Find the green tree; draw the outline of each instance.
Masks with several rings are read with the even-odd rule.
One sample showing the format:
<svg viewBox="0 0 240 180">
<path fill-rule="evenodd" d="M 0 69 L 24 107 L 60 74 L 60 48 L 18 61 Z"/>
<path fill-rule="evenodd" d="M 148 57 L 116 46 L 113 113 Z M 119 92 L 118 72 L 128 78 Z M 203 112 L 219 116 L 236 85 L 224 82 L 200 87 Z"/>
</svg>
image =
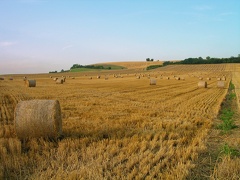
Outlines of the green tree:
<svg viewBox="0 0 240 180">
<path fill-rule="evenodd" d="M 150 58 L 146 58 L 146 61 L 150 61 Z"/>
</svg>

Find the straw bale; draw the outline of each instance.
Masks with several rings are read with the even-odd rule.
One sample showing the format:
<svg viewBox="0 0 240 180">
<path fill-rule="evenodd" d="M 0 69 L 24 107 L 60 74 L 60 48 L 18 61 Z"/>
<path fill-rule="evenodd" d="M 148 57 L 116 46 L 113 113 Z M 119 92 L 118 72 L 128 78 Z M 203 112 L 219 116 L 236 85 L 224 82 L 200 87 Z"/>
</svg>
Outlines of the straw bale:
<svg viewBox="0 0 240 180">
<path fill-rule="evenodd" d="M 157 81 L 156 79 L 150 79 L 150 85 L 156 85 Z"/>
<path fill-rule="evenodd" d="M 21 139 L 32 138 L 46 137 L 51 138 L 55 138 L 59 137 L 62 133 L 62 125 L 61 112 L 60 105 L 58 100 L 31 100 L 27 101 L 20 101 L 17 105 L 15 109 L 14 116 L 15 130 L 17 137 Z"/>
<path fill-rule="evenodd" d="M 36 80 L 25 80 L 25 85 L 28 87 L 36 87 Z"/>
<path fill-rule="evenodd" d="M 13 80 L 12 76 L 11 78 L 10 76 L 9 80 Z"/>
<path fill-rule="evenodd" d="M 175 77 L 176 80 L 180 80 L 180 77 Z"/>
<path fill-rule="evenodd" d="M 59 79 L 56 80 L 56 84 L 63 84 L 64 80 L 59 78 Z"/>
<path fill-rule="evenodd" d="M 225 84 L 225 82 L 223 81 L 218 81 L 217 83 L 217 87 L 222 88 L 224 88 Z"/>
<path fill-rule="evenodd" d="M 168 80 L 171 78 L 167 77 L 165 78 Z"/>
<path fill-rule="evenodd" d="M 75 77 L 70 78 L 73 79 L 75 79 Z"/>
<path fill-rule="evenodd" d="M 221 81 L 221 78 L 217 78 L 218 81 Z"/>
<path fill-rule="evenodd" d="M 226 77 L 222 77 L 221 79 L 222 81 L 226 81 Z"/>
<path fill-rule="evenodd" d="M 137 76 L 136 79 L 140 79 L 140 76 Z"/>
<path fill-rule="evenodd" d="M 212 79 L 209 77 L 205 79 L 210 80 Z"/>
<path fill-rule="evenodd" d="M 198 87 L 201 88 L 207 88 L 207 82 L 205 81 L 199 81 L 198 83 Z"/>
<path fill-rule="evenodd" d="M 0 77 L 0 80 L 4 80 L 4 77 Z"/>
<path fill-rule="evenodd" d="M 54 81 L 57 81 L 59 79 L 57 78 L 53 78 Z"/>
</svg>

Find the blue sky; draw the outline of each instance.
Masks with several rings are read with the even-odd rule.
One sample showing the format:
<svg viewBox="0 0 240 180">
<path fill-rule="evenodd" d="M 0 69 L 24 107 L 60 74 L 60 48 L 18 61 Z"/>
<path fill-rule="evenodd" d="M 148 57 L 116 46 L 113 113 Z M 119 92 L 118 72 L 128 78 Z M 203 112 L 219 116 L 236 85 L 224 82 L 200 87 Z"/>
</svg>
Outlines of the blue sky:
<svg viewBox="0 0 240 180">
<path fill-rule="evenodd" d="M 238 56 L 240 52 L 240 0 L 0 0 L 0 74 L 25 73 L 41 73 L 63 69 L 67 70 L 74 64 L 86 65 L 101 62 L 126 61 L 145 61 L 146 58 L 152 58 L 155 60 L 179 60 L 191 57 L 223 57 Z"/>
</svg>

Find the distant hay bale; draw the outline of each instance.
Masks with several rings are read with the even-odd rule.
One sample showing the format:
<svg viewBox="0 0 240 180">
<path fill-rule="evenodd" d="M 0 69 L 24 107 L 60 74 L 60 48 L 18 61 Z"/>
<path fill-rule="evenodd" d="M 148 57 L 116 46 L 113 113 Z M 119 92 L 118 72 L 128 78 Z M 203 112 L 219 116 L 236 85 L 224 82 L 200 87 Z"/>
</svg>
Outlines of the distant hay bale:
<svg viewBox="0 0 240 180">
<path fill-rule="evenodd" d="M 217 78 L 218 81 L 221 81 L 221 78 Z"/>
<path fill-rule="evenodd" d="M 136 79 L 140 79 L 140 76 L 137 76 Z"/>
<path fill-rule="evenodd" d="M 54 81 L 57 81 L 59 79 L 57 78 L 53 78 Z"/>
<path fill-rule="evenodd" d="M 105 80 L 108 80 L 108 77 L 105 77 Z"/>
<path fill-rule="evenodd" d="M 150 85 L 156 85 L 157 81 L 156 79 L 150 79 Z"/>
<path fill-rule="evenodd" d="M 180 77 L 175 77 L 176 80 L 180 80 Z"/>
<path fill-rule="evenodd" d="M 56 84 L 63 84 L 64 80 L 59 78 L 59 79 L 56 80 Z"/>
<path fill-rule="evenodd" d="M 225 84 L 225 82 L 223 81 L 218 81 L 217 83 L 217 87 L 220 88 L 224 88 Z"/>
<path fill-rule="evenodd" d="M 0 80 L 4 80 L 4 77 L 0 77 Z"/>
<path fill-rule="evenodd" d="M 99 75 L 98 74 L 97 79 L 100 79 L 102 77 Z"/>
<path fill-rule="evenodd" d="M 167 77 L 165 78 L 168 80 L 171 78 Z"/>
<path fill-rule="evenodd" d="M 199 80 L 203 80 L 203 78 L 201 77 L 199 77 Z"/>
<path fill-rule="evenodd" d="M 27 77 L 23 77 L 23 81 L 26 81 L 27 79 Z"/>
<path fill-rule="evenodd" d="M 29 87 L 36 87 L 36 80 L 26 80 L 25 83 L 26 86 Z"/>
<path fill-rule="evenodd" d="M 52 76 L 49 77 L 52 78 Z"/>
<path fill-rule="evenodd" d="M 89 79 L 92 79 L 92 77 L 89 77 Z"/>
<path fill-rule="evenodd" d="M 20 101 L 17 105 L 15 109 L 14 116 L 15 130 L 17 137 L 21 139 L 34 138 L 38 138 L 42 137 L 49 138 L 56 138 L 62 135 L 62 125 L 61 112 L 60 105 L 58 100 L 31 100 L 27 101 Z"/>
<path fill-rule="evenodd" d="M 201 88 L 207 88 L 207 82 L 205 81 L 199 81 L 198 83 L 198 87 Z"/>
<path fill-rule="evenodd" d="M 186 79 L 183 77 L 179 79 L 184 80 Z"/>
<path fill-rule="evenodd" d="M 12 76 L 11 78 L 10 76 L 9 80 L 13 80 Z"/>
<path fill-rule="evenodd" d="M 75 79 L 75 77 L 70 78 L 73 79 Z"/>
<path fill-rule="evenodd" d="M 212 79 L 209 77 L 205 79 L 210 80 Z"/>
<path fill-rule="evenodd" d="M 226 81 L 226 77 L 222 77 L 221 79 L 222 81 Z"/>
</svg>

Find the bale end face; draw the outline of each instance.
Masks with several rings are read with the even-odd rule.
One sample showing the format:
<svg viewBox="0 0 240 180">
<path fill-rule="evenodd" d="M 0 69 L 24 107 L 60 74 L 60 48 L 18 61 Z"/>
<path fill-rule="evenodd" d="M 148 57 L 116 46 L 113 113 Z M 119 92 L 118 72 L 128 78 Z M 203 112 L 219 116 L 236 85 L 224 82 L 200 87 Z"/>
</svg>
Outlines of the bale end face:
<svg viewBox="0 0 240 180">
<path fill-rule="evenodd" d="M 150 85 L 156 85 L 157 82 L 156 79 L 150 79 Z"/>
<path fill-rule="evenodd" d="M 223 81 L 218 81 L 217 83 L 217 87 L 220 88 L 224 88 L 225 86 L 225 82 Z"/>
<path fill-rule="evenodd" d="M 60 105 L 58 100 L 31 100 L 29 101 L 22 101 L 18 103 L 15 109 L 14 115 L 15 131 L 19 139 L 38 138 L 44 137 L 45 138 L 57 138 L 61 136 L 62 134 L 62 125 L 61 112 Z"/>
<path fill-rule="evenodd" d="M 199 81 L 198 83 L 198 87 L 201 88 L 207 88 L 207 82 L 205 81 Z"/>
<path fill-rule="evenodd" d="M 25 80 L 25 83 L 26 87 L 36 87 L 36 80 Z"/>
</svg>

